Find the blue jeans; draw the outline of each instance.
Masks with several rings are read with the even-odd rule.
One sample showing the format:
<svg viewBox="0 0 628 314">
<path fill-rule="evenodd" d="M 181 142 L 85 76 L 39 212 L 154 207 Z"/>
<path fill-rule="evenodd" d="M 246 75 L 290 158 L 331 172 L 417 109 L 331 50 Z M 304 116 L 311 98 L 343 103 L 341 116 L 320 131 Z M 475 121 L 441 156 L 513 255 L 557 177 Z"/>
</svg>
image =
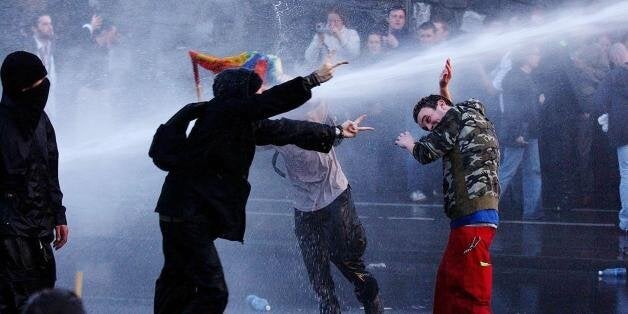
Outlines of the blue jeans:
<svg viewBox="0 0 628 314">
<path fill-rule="evenodd" d="M 617 148 L 620 176 L 620 191 L 621 209 L 619 213 L 619 227 L 623 230 L 628 230 L 628 144 Z"/>
<path fill-rule="evenodd" d="M 499 172 L 500 186 L 502 195 L 507 189 L 512 179 L 515 175 L 520 166 L 522 167 L 523 193 L 523 218 L 538 218 L 541 214 L 541 196 L 542 186 L 540 166 L 540 161 L 538 145 L 538 140 L 529 140 L 529 142 L 525 147 L 503 147 L 503 156 Z"/>
</svg>

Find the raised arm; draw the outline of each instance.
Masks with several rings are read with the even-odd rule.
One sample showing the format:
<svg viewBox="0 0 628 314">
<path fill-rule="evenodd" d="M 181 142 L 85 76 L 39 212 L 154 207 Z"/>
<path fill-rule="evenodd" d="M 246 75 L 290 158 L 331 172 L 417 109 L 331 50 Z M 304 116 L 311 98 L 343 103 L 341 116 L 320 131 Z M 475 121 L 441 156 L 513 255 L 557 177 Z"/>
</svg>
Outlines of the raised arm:
<svg viewBox="0 0 628 314">
<path fill-rule="evenodd" d="M 293 144 L 301 148 L 308 150 L 313 150 L 321 152 L 328 152 L 334 144 L 345 138 L 353 138 L 357 136 L 360 131 L 375 130 L 371 127 L 360 126 L 360 124 L 367 116 L 363 115 L 354 120 L 348 120 L 337 126 L 332 126 L 325 124 L 313 122 L 286 119 L 272 120 L 266 119 L 256 122 L 256 129 L 255 133 L 256 145 L 270 145 L 281 146 L 289 144 Z"/>
<path fill-rule="evenodd" d="M 335 68 L 348 62 L 344 61 L 336 63 L 333 62 L 334 54 L 330 52 L 325 59 L 320 68 L 309 75 L 304 77 L 298 77 L 294 79 L 276 86 L 260 94 L 255 95 L 243 102 L 241 106 L 242 113 L 248 116 L 250 120 L 255 121 L 269 118 L 276 115 L 292 110 L 300 106 L 311 98 L 311 89 L 331 79 Z"/>
<path fill-rule="evenodd" d="M 451 95 L 449 91 L 448 85 L 453 76 L 453 68 L 451 63 L 451 59 L 448 58 L 446 61 L 445 66 L 441 74 L 441 76 L 439 82 L 440 91 L 440 95 L 449 99 L 453 104 L 453 100 Z"/>
</svg>

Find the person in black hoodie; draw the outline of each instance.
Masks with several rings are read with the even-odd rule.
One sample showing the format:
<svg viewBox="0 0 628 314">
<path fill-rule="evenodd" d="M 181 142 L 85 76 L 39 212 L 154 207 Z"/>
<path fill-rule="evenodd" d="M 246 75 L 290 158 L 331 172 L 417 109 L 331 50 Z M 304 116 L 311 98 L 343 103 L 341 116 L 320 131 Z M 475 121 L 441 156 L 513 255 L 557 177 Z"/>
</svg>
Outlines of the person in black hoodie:
<svg viewBox="0 0 628 314">
<path fill-rule="evenodd" d="M 0 313 L 17 313 L 21 311 L 30 294 L 45 288 L 53 288 L 56 280 L 55 260 L 52 250 L 51 241 L 55 249 L 60 249 L 67 242 L 68 230 L 58 179 L 58 154 L 54 129 L 48 117 L 44 111 L 50 86 L 45 67 L 37 56 L 22 50 L 9 54 L 5 59 L 0 70 L 3 89 L 2 98 L 0 102 Z"/>
<path fill-rule="evenodd" d="M 311 96 L 311 89 L 330 79 L 334 68 L 343 62 L 332 66 L 328 58 L 317 71 L 305 77 L 298 77 L 256 95 L 263 82 L 255 72 L 241 68 L 225 70 L 216 76 L 213 86 L 214 98 L 210 101 L 187 105 L 158 129 L 149 154 L 160 168 L 168 171 L 156 208 L 160 216 L 160 227 L 163 238 L 164 265 L 156 284 L 154 306 L 154 313 L 222 313 L 227 305 L 228 293 L 221 264 L 213 242 L 218 238 L 243 242 L 245 229 L 245 207 L 250 190 L 247 178 L 254 154 L 256 145 L 280 145 L 294 144 L 304 149 L 328 152 L 334 143 L 344 137 L 354 137 L 363 127 L 352 121 L 347 121 L 338 127 L 311 122 L 285 119 L 271 120 L 267 118 L 292 110 L 306 102 Z M 161 151 L 168 143 L 159 141 L 159 133 L 170 128 L 179 129 L 178 135 L 184 137 L 188 122 L 197 119 L 189 135 L 174 149 L 174 153 L 164 159 Z"/>
</svg>

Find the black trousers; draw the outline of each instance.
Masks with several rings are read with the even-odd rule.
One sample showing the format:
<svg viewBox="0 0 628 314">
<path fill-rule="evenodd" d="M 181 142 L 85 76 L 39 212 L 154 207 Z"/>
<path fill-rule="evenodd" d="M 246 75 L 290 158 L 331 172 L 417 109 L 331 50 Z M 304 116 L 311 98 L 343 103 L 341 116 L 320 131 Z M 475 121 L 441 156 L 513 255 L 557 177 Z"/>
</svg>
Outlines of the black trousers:
<svg viewBox="0 0 628 314">
<path fill-rule="evenodd" d="M 12 236 L 0 236 L 0 313 L 5 314 L 21 313 L 30 295 L 41 290 L 48 288 L 53 288 L 56 280 L 56 270 L 55 261 L 51 245 L 51 239 L 43 238 L 31 238 Z"/>
<path fill-rule="evenodd" d="M 340 313 L 340 306 L 334 291 L 334 284 L 331 273 L 330 262 L 333 262 L 343 275 L 354 285 L 356 297 L 365 307 L 365 313 L 381 313 L 381 308 L 378 297 L 379 291 L 378 284 L 375 278 L 366 270 L 362 257 L 367 244 L 365 233 L 357 215 L 349 187 L 329 205 L 322 209 L 312 212 L 304 212 L 295 210 L 295 231 L 306 268 L 308 272 L 309 279 L 320 302 L 320 313 Z"/>
<path fill-rule="evenodd" d="M 163 238 L 164 265 L 160 275 L 156 282 L 154 302 L 154 313 L 166 314 L 173 313 L 223 313 L 226 307 L 228 299 L 228 292 L 220 260 L 213 242 L 216 238 L 210 234 L 210 227 L 206 218 L 192 221 L 167 222 L 160 219 L 160 228 Z"/>
</svg>

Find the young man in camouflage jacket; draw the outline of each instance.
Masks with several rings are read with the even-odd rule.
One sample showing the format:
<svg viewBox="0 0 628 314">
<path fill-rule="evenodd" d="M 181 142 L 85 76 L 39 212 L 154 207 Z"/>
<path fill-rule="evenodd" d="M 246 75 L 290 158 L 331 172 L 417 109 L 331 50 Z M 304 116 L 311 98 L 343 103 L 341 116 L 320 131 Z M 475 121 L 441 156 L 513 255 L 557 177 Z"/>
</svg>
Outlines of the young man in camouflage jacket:
<svg viewBox="0 0 628 314">
<path fill-rule="evenodd" d="M 451 219 L 449 240 L 437 274 L 434 302 L 434 313 L 491 313 L 490 305 L 492 282 L 492 270 L 489 249 L 498 224 L 499 181 L 497 176 L 499 165 L 499 146 L 493 125 L 486 116 L 483 105 L 477 100 L 471 99 L 456 105 L 452 105 L 447 87 L 452 74 L 451 66 L 448 60 L 440 81 L 441 95 L 432 95 L 422 98 L 413 110 L 413 117 L 419 126 L 431 133 L 417 141 L 407 132 L 400 134 L 396 141 L 397 145 L 408 150 L 420 163 L 426 164 L 443 157 L 445 213 Z"/>
</svg>

